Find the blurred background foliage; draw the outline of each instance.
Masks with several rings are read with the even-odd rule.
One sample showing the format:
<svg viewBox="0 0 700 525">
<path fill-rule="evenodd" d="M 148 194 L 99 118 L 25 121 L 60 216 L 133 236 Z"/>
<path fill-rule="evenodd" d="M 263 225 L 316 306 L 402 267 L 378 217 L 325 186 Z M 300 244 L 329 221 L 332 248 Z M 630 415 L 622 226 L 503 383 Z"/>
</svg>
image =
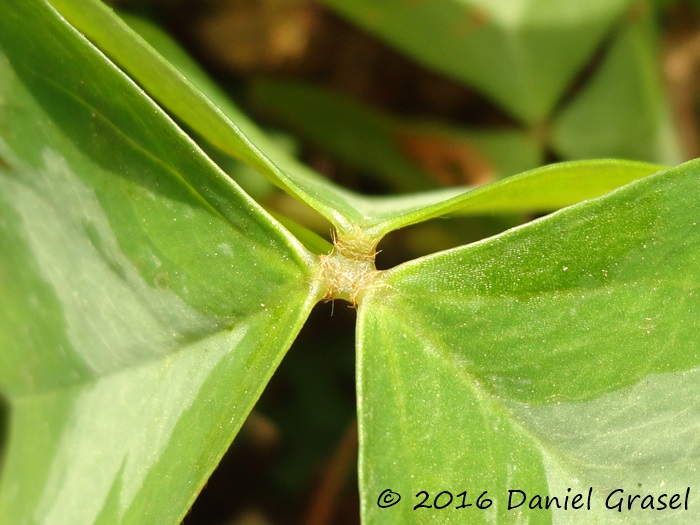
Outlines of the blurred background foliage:
<svg viewBox="0 0 700 525">
<path fill-rule="evenodd" d="M 370 194 L 402 193 L 452 185 L 480 185 L 554 161 L 590 158 L 625 158 L 672 165 L 700 155 L 697 119 L 700 70 L 700 0 L 593 0 L 585 2 L 554 0 L 220 0 L 124 0 L 112 2 L 136 29 L 162 49 L 169 48 L 168 58 L 187 71 L 187 58 L 175 59 L 181 51 L 152 33 L 146 19 L 170 32 L 243 110 L 266 129 L 276 144 L 340 184 Z M 322 305 L 315 312 L 185 522 L 189 524 L 358 524 L 353 334 L 354 312 L 343 303 Z M 533 217 L 486 217 L 430 222 L 393 233 L 380 245 L 379 268 L 386 268 L 415 257 L 492 235 Z M 328 224 L 241 164 L 211 147 L 209 154 L 267 208 L 289 216 L 329 239 Z"/>
</svg>

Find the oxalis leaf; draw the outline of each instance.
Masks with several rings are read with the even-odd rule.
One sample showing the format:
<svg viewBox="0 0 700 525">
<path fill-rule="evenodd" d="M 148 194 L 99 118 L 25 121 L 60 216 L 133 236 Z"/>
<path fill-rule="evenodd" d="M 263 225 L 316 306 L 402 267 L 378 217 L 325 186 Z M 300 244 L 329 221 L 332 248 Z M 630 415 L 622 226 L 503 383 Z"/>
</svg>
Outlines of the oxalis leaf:
<svg viewBox="0 0 700 525">
<path fill-rule="evenodd" d="M 448 214 L 463 215 L 477 215 L 491 213 L 510 213 L 540 211 L 551 211 L 602 195 L 628 183 L 661 170 L 661 166 L 647 163 L 612 159 L 599 160 L 573 161 L 547 165 L 480 187 L 462 191 L 458 188 L 447 188 L 442 190 L 443 198 L 436 202 L 425 193 L 387 197 L 376 201 L 376 207 L 373 211 L 378 220 L 371 230 L 378 238 L 392 230 Z M 399 215 L 392 211 L 399 206 L 405 211 Z M 401 201 L 399 205 L 391 201 Z"/>
<path fill-rule="evenodd" d="M 366 246 L 373 246 L 390 231 L 462 208 L 460 199 L 451 199 L 468 191 L 468 187 L 442 189 L 398 197 L 374 197 L 364 196 L 340 187 L 323 178 L 271 144 L 262 131 L 244 115 L 208 82 L 202 72 L 195 72 L 191 63 L 186 69 L 192 74 L 187 78 L 98 0 L 50 0 L 52 4 L 77 28 L 91 39 L 137 81 L 153 98 L 217 147 L 243 161 L 310 206 L 332 223 L 341 239 L 350 239 Z M 594 180 L 579 197 L 574 191 L 582 189 L 580 184 L 563 188 L 564 200 L 567 205 L 600 193 L 598 178 Z M 639 163 L 633 163 L 624 177 L 613 177 L 610 181 L 628 180 L 655 172 L 657 167 L 641 169 Z M 627 171 L 625 163 L 617 160 L 614 171 Z M 609 181 L 602 184 L 604 191 L 617 187 Z M 580 166 L 576 166 L 576 177 L 582 173 Z M 548 189 L 545 194 L 552 196 L 553 192 Z M 219 105 L 215 104 L 207 94 L 213 97 Z M 563 198 L 556 198 L 557 205 Z"/>
<path fill-rule="evenodd" d="M 315 278 L 316 262 L 293 237 L 234 185 L 139 89 L 43 1 L 10 0 L 0 5 L 0 232 L 0 393 L 10 402 L 11 424 L 0 484 L 0 523 L 177 523 L 190 505 L 322 291 Z M 693 489 L 696 481 L 698 405 L 698 163 L 658 175 L 484 242 L 432 256 L 377 275 L 370 262 L 328 257 L 329 277 L 349 277 L 353 282 L 335 282 L 336 296 L 360 301 L 358 370 L 363 518 L 366 523 L 487 522 L 697 522 L 697 495 L 691 491 L 688 511 L 619 513 L 604 509 L 604 497 L 616 488 L 657 495 Z M 569 186 L 551 187 L 555 180 L 578 181 L 592 171 L 600 174 L 587 198 L 658 169 L 652 165 L 590 163 L 548 167 L 436 206 L 429 195 L 363 202 L 356 227 L 373 227 L 376 239 L 393 228 L 443 213 L 518 209 L 523 195 L 564 206 L 581 196 Z M 507 509 L 507 488 L 544 496 L 583 492 L 591 488 L 591 511 Z M 444 509 L 413 509 L 419 490 L 428 491 L 427 503 L 444 505 L 450 490 L 454 501 Z M 405 496 L 396 506 L 380 510 L 376 499 L 389 488 Z M 463 502 L 490 508 L 453 508 Z"/>
<path fill-rule="evenodd" d="M 543 121 L 577 71 L 590 56 L 613 22 L 620 17 L 631 3 L 627 0 L 597 0 L 574 4 L 548 0 L 445 0 L 439 3 L 425 2 L 406 3 L 400 0 L 322 0 L 326 4 L 422 63 L 475 87 L 521 120 L 530 123 Z"/>
<path fill-rule="evenodd" d="M 312 207 L 331 222 L 341 232 L 352 230 L 363 218 L 356 205 L 362 198 L 350 191 L 333 184 L 272 145 L 263 132 L 230 102 L 218 107 L 205 93 L 216 92 L 203 74 L 187 78 L 148 44 L 108 8 L 98 0 L 51 0 L 52 4 L 77 28 L 92 40 L 143 86 L 145 90 L 167 109 L 176 115 L 215 146 L 248 164 L 284 189 Z M 216 96 L 220 103 L 226 97 Z"/>
<path fill-rule="evenodd" d="M 10 424 L 0 486 L 0 524 L 55 524 L 178 523 L 210 475 L 318 297 L 312 276 L 316 262 L 293 238 L 210 162 L 187 136 L 125 76 L 42 1 L 12 0 L 0 3 L 0 324 L 0 392 L 10 406 Z"/>
<path fill-rule="evenodd" d="M 551 135 L 553 148 L 560 154 L 568 158 L 593 158 L 603 155 L 676 164 L 684 158 L 670 113 L 658 62 L 656 36 L 657 29 L 651 10 L 642 8 L 620 27 L 597 71 L 575 99 L 563 109 L 553 120 Z"/>
<path fill-rule="evenodd" d="M 633 183 L 607 196 L 566 209 L 492 239 L 413 261 L 378 275 L 360 301 L 358 335 L 358 410 L 360 425 L 360 478 L 363 524 L 460 523 L 696 523 L 700 517 L 700 445 L 695 437 L 700 429 L 700 164 L 696 161 Z M 581 492 L 583 509 L 538 509 L 536 496 L 558 496 L 561 504 Z M 665 501 L 666 510 L 641 510 L 642 497 L 616 510 L 620 495 L 652 495 L 657 509 Z M 673 493 L 681 494 L 673 511 L 668 508 Z M 526 503 L 509 510 L 509 490 L 515 490 L 511 504 Z M 434 508 L 413 508 L 423 501 Z M 585 507 L 590 489 L 590 511 Z"/>
</svg>

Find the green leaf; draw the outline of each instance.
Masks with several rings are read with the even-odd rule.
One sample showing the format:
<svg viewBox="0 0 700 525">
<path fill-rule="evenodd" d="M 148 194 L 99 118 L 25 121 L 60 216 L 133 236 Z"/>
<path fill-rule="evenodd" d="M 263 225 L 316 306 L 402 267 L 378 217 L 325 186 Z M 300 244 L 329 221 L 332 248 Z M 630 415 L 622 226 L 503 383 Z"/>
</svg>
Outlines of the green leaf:
<svg viewBox="0 0 700 525">
<path fill-rule="evenodd" d="M 631 2 L 627 0 L 599 0 L 573 3 L 554 0 L 448 0 L 441 2 L 407 2 L 400 0 L 323 0 L 326 4 L 422 63 L 477 88 L 520 119 L 531 123 L 543 120 L 560 97 L 576 73 L 588 59 L 614 21 L 620 17 Z"/>
<path fill-rule="evenodd" d="M 62 15 L 94 41 L 132 75 L 155 99 L 214 145 L 252 166 L 323 215 L 337 228 L 339 238 L 354 238 L 363 230 L 368 238 L 361 241 L 368 244 L 376 244 L 378 238 L 374 237 L 378 224 L 413 211 L 416 202 L 433 204 L 444 197 L 444 192 L 422 195 L 410 200 L 378 199 L 367 198 L 336 186 L 319 176 L 268 141 L 263 132 L 231 103 L 219 109 L 194 83 L 207 78 L 200 72 L 195 74 L 192 81 L 186 78 L 107 8 L 96 0 L 88 0 L 78 3 L 73 0 L 51 0 L 59 9 Z M 210 82 L 205 81 L 201 88 L 221 103 L 225 98 Z M 173 48 L 171 42 L 162 49 Z M 188 64 L 188 72 L 195 68 Z"/>
<path fill-rule="evenodd" d="M 633 181 L 661 170 L 661 166 L 646 163 L 608 159 L 598 160 L 565 162 L 542 167 L 466 192 L 459 188 L 452 188 L 436 192 L 377 199 L 373 215 L 379 219 L 376 228 L 380 236 L 392 230 L 447 214 L 476 215 L 491 213 L 510 213 L 551 211 L 602 195 Z M 402 214 L 396 214 L 394 209 L 403 209 Z"/>
<path fill-rule="evenodd" d="M 654 22 L 650 13 L 641 12 L 622 26 L 594 77 L 586 85 L 582 91 L 562 112 L 553 123 L 551 140 L 553 146 L 560 155 L 570 159 L 595 158 L 600 156 L 626 158 L 675 165 L 683 159 L 662 84 Z"/>
<path fill-rule="evenodd" d="M 394 191 L 404 192 L 425 190 L 439 186 L 474 185 L 522 172 L 540 166 L 541 156 L 538 144 L 522 130 L 493 130 L 459 129 L 435 123 L 422 123 L 392 117 L 324 89 L 300 83 L 278 81 L 266 79 L 253 82 L 251 89 L 252 97 L 260 107 L 288 124 L 318 146 L 328 151 L 345 165 L 352 166 L 372 174 Z"/>
<path fill-rule="evenodd" d="M 249 120 L 230 100 L 226 95 L 204 72 L 199 64 L 168 34 L 150 20 L 120 11 L 119 15 L 128 25 L 166 60 L 180 71 L 187 79 L 198 87 L 201 92 L 226 114 L 240 121 L 244 127 L 248 124 L 254 126 Z M 275 187 L 269 180 L 253 169 L 239 160 L 223 152 L 205 140 L 200 145 L 204 148 L 208 155 L 242 187 L 244 191 L 259 201 L 267 197 L 275 191 Z M 264 145 L 273 149 L 280 149 L 272 137 L 267 136 Z"/>
<path fill-rule="evenodd" d="M 286 152 L 275 147 L 260 129 L 232 104 L 223 102 L 225 98 L 201 72 L 186 78 L 98 0 L 50 0 L 68 20 L 113 58 L 161 104 L 215 146 L 253 167 L 289 192 L 308 204 L 332 223 L 338 231 L 339 237 L 352 237 L 369 225 L 378 222 L 372 214 L 376 205 L 368 202 L 362 196 L 336 186 L 297 161 Z M 223 107 L 216 106 L 203 92 L 211 94 Z M 402 208 L 390 207 L 393 215 L 404 213 Z M 174 42 L 161 48 L 173 50 Z M 188 74 L 195 68 L 188 64 Z M 369 239 L 370 244 L 377 239 Z"/>
<path fill-rule="evenodd" d="M 315 258 L 205 157 L 199 149 L 150 99 L 43 1 L 9 0 L 0 4 L 0 288 L 0 392 L 10 405 L 10 425 L 0 487 L 0 523 L 57 525 L 179 522 L 208 478 L 319 296 L 314 283 Z"/>
<path fill-rule="evenodd" d="M 212 144 L 256 169 L 270 180 L 312 207 L 332 223 L 341 232 L 352 231 L 363 218 L 357 210 L 355 194 L 331 183 L 300 163 L 270 142 L 262 131 L 230 102 L 217 106 L 202 92 L 215 93 L 215 99 L 220 105 L 225 98 L 201 73 L 188 78 L 162 57 L 108 8 L 96 0 L 50 0 L 64 17 L 128 72 L 152 97 Z"/>
<path fill-rule="evenodd" d="M 372 245 L 389 231 L 462 208 L 461 198 L 446 202 L 442 202 L 463 193 L 466 188 L 450 189 L 398 197 L 365 197 L 345 190 L 329 188 L 330 183 L 319 178 L 309 170 L 268 142 L 262 132 L 231 104 L 223 109 L 235 115 L 236 124 L 207 98 L 199 89 L 167 62 L 106 8 L 93 0 L 78 4 L 71 0 L 51 0 L 61 7 L 61 13 L 117 58 L 160 102 L 218 147 L 240 157 L 252 166 L 266 174 L 313 207 L 336 226 L 339 238 L 359 239 L 363 244 Z M 594 183 L 592 192 L 584 192 L 584 197 L 578 197 L 568 190 L 566 204 L 577 202 L 588 195 L 597 195 Z M 258 150 L 258 145 L 267 153 L 274 152 L 275 164 Z M 208 82 L 204 87 L 210 93 L 214 88 Z M 245 136 L 236 125 L 245 126 Z M 225 98 L 218 93 L 215 98 L 220 101 Z M 248 139 L 248 135 L 253 138 L 255 145 Z M 501 186 L 494 186 L 491 191 L 495 191 Z M 604 188 L 615 187 L 605 183 Z M 281 171 L 276 165 L 285 166 Z M 474 198 L 464 196 L 465 201 Z M 625 183 L 631 179 L 623 177 Z M 195 75 L 196 80 L 203 77 Z"/>
<path fill-rule="evenodd" d="M 376 277 L 360 301 L 358 336 L 358 390 L 360 426 L 360 476 L 363 524 L 460 523 L 696 523 L 699 518 L 700 447 L 695 437 L 700 429 L 700 263 L 700 161 L 640 180 L 602 198 L 582 203 L 491 239 L 401 265 Z M 691 487 L 688 512 L 638 510 L 619 512 L 605 508 L 606 495 L 621 487 L 627 494 L 684 494 Z M 585 494 L 591 487 L 591 510 L 530 510 L 527 505 L 508 511 L 508 490 L 521 490 L 531 497 Z M 454 502 L 448 509 L 413 509 L 420 490 L 429 491 L 431 504 L 440 491 L 452 491 Z M 466 502 L 474 504 L 484 490 L 493 502 L 489 509 L 456 508 L 460 492 L 467 491 Z M 401 502 L 390 508 L 378 508 L 377 499 L 386 488 L 401 494 Z"/>
<path fill-rule="evenodd" d="M 61 8 L 61 13 L 115 57 L 158 101 L 214 144 L 248 163 L 312 206 L 338 228 L 338 237 L 354 239 L 361 235 L 363 244 L 374 244 L 389 231 L 461 208 L 461 201 L 441 202 L 464 192 L 466 188 L 440 190 L 408 196 L 383 198 L 362 196 L 336 187 L 314 174 L 283 151 L 271 145 L 260 130 L 231 104 L 219 109 L 193 84 L 167 62 L 106 8 L 93 0 L 77 3 L 73 0 L 51 0 Z M 208 93 L 216 90 L 210 83 L 205 83 L 204 88 Z M 226 99 L 219 92 L 215 97 L 218 102 Z M 574 196 L 565 203 L 576 202 L 581 199 Z M 197 83 L 203 78 L 201 74 L 194 77 Z M 238 126 L 245 128 L 245 136 Z M 261 151 L 273 156 L 267 158 Z"/>
<path fill-rule="evenodd" d="M 124 21 L 166 59 L 180 70 L 188 79 L 192 79 L 202 92 L 207 97 L 227 114 L 236 116 L 245 124 L 254 125 L 232 104 L 228 98 L 204 73 L 199 66 L 170 36 L 148 20 L 134 16 L 121 14 Z M 258 200 L 270 196 L 272 185 L 251 168 L 232 157 L 219 153 L 217 157 L 226 157 L 217 160 L 218 164 L 241 185 L 245 192 Z M 318 254 L 330 252 L 332 246 L 322 238 L 286 217 L 273 213 L 276 219 L 311 251 Z M 278 145 L 280 141 L 267 136 L 265 142 L 267 148 L 278 151 L 280 155 L 287 154 L 283 147 Z M 221 150 L 211 150 L 210 154 L 217 153 Z"/>
</svg>

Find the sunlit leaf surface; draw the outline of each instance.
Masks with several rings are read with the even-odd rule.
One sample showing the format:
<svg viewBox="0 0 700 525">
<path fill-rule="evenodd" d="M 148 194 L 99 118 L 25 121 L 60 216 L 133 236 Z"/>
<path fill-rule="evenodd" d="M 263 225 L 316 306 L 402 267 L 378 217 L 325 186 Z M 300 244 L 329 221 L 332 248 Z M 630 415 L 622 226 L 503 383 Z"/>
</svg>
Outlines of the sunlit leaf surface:
<svg viewBox="0 0 700 525">
<path fill-rule="evenodd" d="M 278 164 L 257 148 L 276 150 L 255 127 L 245 136 L 233 121 L 99 3 L 54 0 L 99 45 L 129 63 L 126 68 L 165 107 L 224 150 L 255 167 L 330 219 L 340 231 L 379 239 L 389 231 L 442 215 L 546 211 L 575 205 L 491 239 L 407 263 L 362 281 L 358 331 L 358 384 L 362 512 L 364 524 L 459 523 L 698 523 L 699 446 L 700 282 L 700 163 L 663 171 L 656 165 L 622 161 L 584 161 L 543 167 L 466 193 L 462 187 L 388 198 L 363 197 L 330 185 L 287 156 Z M 116 66 L 43 0 L 5 0 L 0 7 L 0 394 L 10 411 L 0 482 L 0 524 L 178 524 L 213 470 L 316 301 L 324 294 L 318 279 L 318 261 L 296 239 L 301 238 L 318 253 L 331 248 L 281 216 L 278 223 L 238 188 L 160 108 Z M 606 510 L 605 497 L 616 489 L 640 495 L 689 494 L 689 510 Z M 507 508 L 509 488 L 533 496 L 591 495 L 591 510 Z M 532 21 L 561 23 L 559 10 L 529 16 L 524 2 L 510 34 L 517 41 Z M 577 12 L 598 9 L 588 47 L 625 2 L 581 6 Z M 342 260 L 334 278 L 357 277 L 358 261 Z M 401 502 L 383 510 L 376 504 L 385 489 L 402 494 Z M 503 22 L 501 1 L 478 7 Z M 535 117 L 547 104 L 540 98 L 522 118 Z M 426 490 L 428 509 L 413 509 Z M 253 126 L 231 105 L 230 112 L 246 126 Z"/>
<path fill-rule="evenodd" d="M 435 217 L 449 214 L 474 215 L 493 213 L 506 213 L 551 211 L 602 195 L 633 181 L 660 171 L 662 166 L 647 163 L 608 159 L 564 162 L 545 166 L 475 189 L 449 188 L 435 191 L 377 199 L 373 213 L 378 219 L 376 229 L 383 233 Z M 405 211 L 399 215 L 393 211 L 400 207 Z M 436 198 L 440 190 L 443 198 Z"/>
<path fill-rule="evenodd" d="M 132 76 L 162 105 L 223 151 L 247 163 L 281 187 L 312 207 L 327 219 L 341 232 L 351 231 L 366 220 L 361 211 L 363 197 L 334 184 L 273 145 L 261 130 L 230 102 L 217 106 L 204 92 L 213 93 L 209 82 L 202 83 L 203 75 L 197 75 L 187 78 L 157 52 L 98 0 L 50 0 L 69 21 L 90 38 Z M 224 99 L 216 96 L 216 100 L 220 102 Z"/>
<path fill-rule="evenodd" d="M 10 424 L 0 486 L 0 524 L 56 524 L 177 523 L 191 505 L 296 334 L 316 297 L 310 277 L 314 263 L 309 254 L 207 159 L 139 89 L 41 1 L 12 0 L 0 4 L 0 364 L 0 392 L 10 406 Z"/>
<path fill-rule="evenodd" d="M 367 197 L 334 185 L 271 144 L 263 132 L 220 94 L 200 73 L 192 75 L 192 66 L 187 68 L 192 78 L 186 78 L 109 10 L 96 0 L 51 0 L 70 21 L 91 38 L 137 80 L 157 101 L 213 144 L 250 165 L 315 209 L 335 226 L 341 237 L 352 237 L 361 229 L 370 241 L 376 241 L 389 231 L 438 215 L 454 203 L 445 204 L 441 202 L 464 192 L 465 188 L 453 188 L 397 198 Z M 205 93 L 210 94 L 222 107 L 215 105 Z M 585 193 L 583 197 L 573 199 L 576 203 L 591 193 Z M 432 215 L 419 209 L 429 207 Z"/>
<path fill-rule="evenodd" d="M 360 428 L 360 481 L 364 524 L 461 523 L 696 523 L 700 517 L 700 446 L 696 438 L 700 427 L 700 163 L 696 162 L 641 180 L 603 198 L 583 203 L 483 242 L 407 263 L 378 276 L 360 303 L 359 322 L 358 389 Z M 631 511 L 606 510 L 606 496 L 619 487 L 627 494 L 655 495 L 685 494 L 690 486 L 688 510 L 640 510 L 640 497 Z M 586 492 L 591 489 L 591 510 L 528 509 L 532 496 L 560 496 Z M 429 505 L 441 491 L 450 491 L 455 499 L 446 509 L 413 509 L 422 499 L 415 496 L 421 489 L 430 493 Z M 402 495 L 400 503 L 381 509 L 376 502 L 386 488 Z M 508 490 L 522 490 L 528 497 L 527 504 L 508 511 Z M 493 503 L 482 511 L 473 505 L 484 490 Z M 464 490 L 471 507 L 456 509 Z M 443 495 L 437 505 L 444 505 L 449 495 Z"/>
</svg>

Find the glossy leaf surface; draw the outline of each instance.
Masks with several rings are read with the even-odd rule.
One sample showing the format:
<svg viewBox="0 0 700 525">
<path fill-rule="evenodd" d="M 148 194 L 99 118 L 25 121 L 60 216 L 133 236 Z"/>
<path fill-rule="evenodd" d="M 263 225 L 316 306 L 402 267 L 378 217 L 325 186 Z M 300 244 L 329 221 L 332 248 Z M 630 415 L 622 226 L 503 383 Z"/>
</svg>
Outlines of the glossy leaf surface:
<svg viewBox="0 0 700 525">
<path fill-rule="evenodd" d="M 448 0 L 441 2 L 407 2 L 399 0 L 323 0 L 327 4 L 412 57 L 427 65 L 477 88 L 523 121 L 534 122 L 543 120 L 578 71 L 588 59 L 614 21 L 619 18 L 630 4 L 629 0 L 601 0 L 574 3 L 555 0 Z"/>
<path fill-rule="evenodd" d="M 10 0 L 0 5 L 0 254 L 0 392 L 10 405 L 10 426 L 0 485 L 0 523 L 57 525 L 179 522 L 223 454 L 316 300 L 312 284 L 313 259 L 296 241 L 211 163 L 151 100 L 42 1 Z"/>
<path fill-rule="evenodd" d="M 700 498 L 695 488 L 700 481 L 700 447 L 695 437 L 700 429 L 700 162 L 693 162 L 634 183 L 610 195 L 572 207 L 485 241 L 407 263 L 378 276 L 359 305 L 358 389 L 360 428 L 360 481 L 364 524 L 461 523 L 696 523 L 700 516 Z M 638 510 L 618 512 L 605 507 L 606 496 L 619 487 L 627 494 L 683 494 L 690 487 L 689 510 Z M 592 487 L 591 510 L 528 510 L 532 496 L 564 496 L 587 492 Z M 413 510 L 420 490 L 430 493 L 429 505 L 441 491 L 451 491 L 455 501 L 444 509 L 428 508 Z M 381 509 L 376 502 L 386 488 L 402 495 L 400 503 Z M 525 491 L 529 501 L 519 508 L 507 510 L 510 489 Z M 476 509 L 476 500 L 484 490 L 493 503 L 487 510 Z M 463 490 L 472 506 L 456 510 Z M 443 493 L 437 506 L 445 505 L 449 497 Z"/>
<path fill-rule="evenodd" d="M 219 108 L 194 84 L 170 64 L 110 11 L 95 0 L 77 3 L 73 0 L 52 0 L 66 16 L 115 57 L 163 105 L 214 144 L 251 165 L 305 201 L 335 225 L 341 237 L 353 237 L 361 230 L 369 242 L 376 241 L 392 230 L 462 208 L 461 200 L 446 201 L 464 192 L 465 188 L 453 188 L 397 197 L 367 197 L 339 188 L 324 180 L 283 152 L 272 146 L 261 131 L 232 105 Z M 580 197 L 570 189 L 565 190 L 568 204 L 597 194 L 593 182 L 593 189 L 586 189 Z M 205 82 L 203 89 L 208 92 L 215 92 L 209 83 Z M 197 73 L 192 80 L 198 82 L 203 76 Z M 219 101 L 225 99 L 216 93 L 215 98 Z M 604 187 L 612 189 L 607 182 Z"/>
<path fill-rule="evenodd" d="M 215 146 L 248 164 L 270 179 L 314 208 L 342 231 L 352 228 L 351 223 L 363 220 L 354 205 L 354 193 L 333 184 L 274 146 L 260 129 L 234 105 L 221 96 L 203 74 L 193 75 L 187 78 L 98 0 L 52 0 L 52 4 L 74 25 L 91 39 L 133 77 L 157 101 Z M 221 107 L 212 102 L 205 92 L 214 94 Z"/>
<path fill-rule="evenodd" d="M 310 206 L 332 223 L 341 235 L 354 235 L 358 228 L 369 228 L 380 222 L 387 222 L 387 217 L 400 216 L 413 211 L 413 201 L 403 208 L 405 202 L 392 200 L 381 203 L 335 185 L 275 146 L 259 128 L 217 90 L 202 72 L 192 73 L 194 69 L 190 63 L 188 79 L 98 0 L 51 0 L 52 4 L 73 24 L 90 38 L 132 76 L 153 98 L 212 144 L 249 165 Z M 439 192 L 433 195 L 423 195 L 420 201 L 434 203 L 443 198 L 443 193 Z M 211 101 L 208 95 L 212 95 L 220 106 Z M 377 208 L 385 212 L 376 217 Z"/>
<path fill-rule="evenodd" d="M 609 159 L 565 162 L 541 167 L 482 187 L 459 193 L 459 188 L 442 189 L 444 198 L 435 202 L 428 198 L 430 193 L 382 198 L 377 200 L 377 209 L 373 212 L 380 218 L 385 214 L 384 223 L 380 222 L 377 228 L 384 233 L 408 225 L 447 214 L 474 215 L 489 213 L 509 213 L 543 211 L 551 211 L 602 195 L 640 178 L 656 173 L 663 167 L 653 164 Z M 408 210 L 398 217 L 392 213 L 393 208 L 400 206 Z M 392 200 L 405 202 L 392 205 Z M 408 206 L 414 201 L 413 207 Z"/>
<path fill-rule="evenodd" d="M 5 0 L 0 7 L 0 393 L 10 406 L 10 424 L 0 481 L 0 524 L 178 523 L 224 452 L 321 292 L 316 282 L 317 262 L 292 235 L 241 191 L 128 77 L 41 0 Z M 662 173 L 483 242 L 427 257 L 377 275 L 360 297 L 358 372 L 362 503 L 364 523 L 697 523 L 700 448 L 695 437 L 700 423 L 699 366 L 700 167 L 697 162 Z M 151 85 L 163 106 L 191 123 L 203 115 L 202 135 L 227 128 L 222 146 L 279 181 L 342 227 L 379 238 L 390 230 L 448 213 L 471 214 L 555 209 L 597 196 L 659 170 L 655 165 L 617 161 L 593 161 L 549 166 L 457 196 L 458 188 L 390 198 L 365 198 L 283 170 L 259 151 L 270 143 L 252 144 L 224 115 L 105 10 L 90 11 L 99 4 L 55 0 L 78 18 L 98 13 L 111 40 L 154 68 L 154 79 L 175 81 Z M 604 496 L 616 488 L 643 494 L 681 493 L 691 487 L 690 511 L 618 513 L 604 509 Z M 507 489 L 561 496 L 590 489 L 594 503 L 591 511 L 506 510 Z M 376 499 L 388 488 L 404 495 L 399 505 L 380 510 Z M 412 510 L 419 490 L 429 491 L 432 509 Z M 354 276 L 353 261 L 341 261 L 336 277 Z M 483 491 L 492 503 L 487 509 L 473 508 Z M 330 249 L 322 240 L 306 239 L 319 253 Z M 192 106 L 176 99 L 188 92 Z"/>
<path fill-rule="evenodd" d="M 189 79 L 193 80 L 205 96 L 228 114 L 240 116 L 244 124 L 249 122 L 217 85 L 206 76 L 199 66 L 179 45 L 176 41 L 156 25 L 146 19 L 121 13 L 121 17 L 142 37 L 167 60 L 178 69 Z M 258 200 L 264 200 L 272 194 L 274 186 L 259 173 L 240 161 L 224 154 L 219 154 L 217 162 L 243 189 L 247 194 Z M 310 250 L 314 253 L 328 253 L 332 247 L 322 238 L 286 217 L 278 214 L 273 214 L 278 221 Z M 286 154 L 284 149 L 276 145 L 272 138 L 267 137 L 264 144 L 271 149 L 279 150 L 280 154 Z M 209 154 L 218 153 L 218 150 L 209 151 Z"/>
</svg>

